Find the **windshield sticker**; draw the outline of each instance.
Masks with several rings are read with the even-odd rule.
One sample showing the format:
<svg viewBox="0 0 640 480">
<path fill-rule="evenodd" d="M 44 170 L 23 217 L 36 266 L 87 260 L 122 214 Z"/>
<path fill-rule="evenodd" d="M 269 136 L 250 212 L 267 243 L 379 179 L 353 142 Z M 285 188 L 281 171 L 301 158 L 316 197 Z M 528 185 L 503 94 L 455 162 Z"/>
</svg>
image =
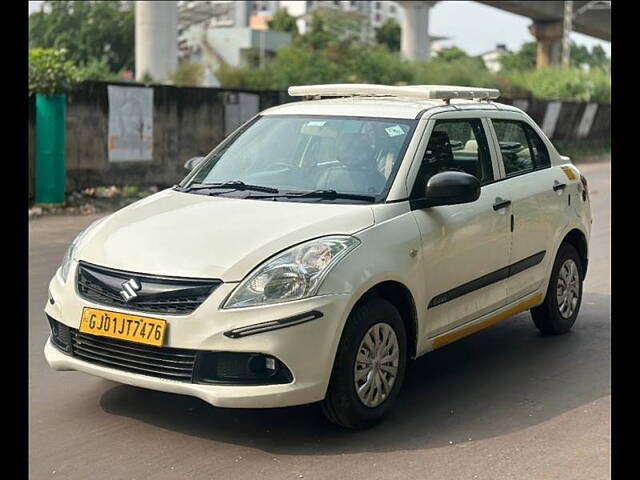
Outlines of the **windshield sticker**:
<svg viewBox="0 0 640 480">
<path fill-rule="evenodd" d="M 405 133 L 403 129 L 398 125 L 396 125 L 389 127 L 385 128 L 385 130 L 390 137 L 399 136 L 397 135 L 402 135 Z"/>
<path fill-rule="evenodd" d="M 327 122 L 325 121 L 311 121 L 307 123 L 306 126 L 311 127 L 322 127 Z"/>
</svg>

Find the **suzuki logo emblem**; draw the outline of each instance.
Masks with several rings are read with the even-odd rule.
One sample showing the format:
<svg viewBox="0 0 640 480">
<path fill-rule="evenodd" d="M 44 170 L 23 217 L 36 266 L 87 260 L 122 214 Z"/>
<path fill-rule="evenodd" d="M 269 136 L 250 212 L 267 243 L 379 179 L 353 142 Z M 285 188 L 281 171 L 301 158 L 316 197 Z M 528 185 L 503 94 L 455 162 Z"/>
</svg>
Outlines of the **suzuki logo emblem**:
<svg viewBox="0 0 640 480">
<path fill-rule="evenodd" d="M 138 296 L 136 292 L 142 289 L 140 285 L 134 278 L 132 278 L 122 284 L 122 290 L 119 292 L 125 302 L 127 302 L 134 298 Z"/>
</svg>

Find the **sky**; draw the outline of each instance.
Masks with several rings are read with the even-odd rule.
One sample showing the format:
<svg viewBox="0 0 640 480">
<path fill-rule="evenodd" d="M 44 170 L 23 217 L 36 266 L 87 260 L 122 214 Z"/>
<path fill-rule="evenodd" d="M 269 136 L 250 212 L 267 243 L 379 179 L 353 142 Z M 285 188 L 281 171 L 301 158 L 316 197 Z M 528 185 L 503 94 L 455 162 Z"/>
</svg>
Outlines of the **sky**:
<svg viewBox="0 0 640 480">
<path fill-rule="evenodd" d="M 532 22 L 529 18 L 509 13 L 496 8 L 470 1 L 440 1 L 430 11 L 429 26 L 430 34 L 436 36 L 448 36 L 450 40 L 440 45 L 455 45 L 464 50 L 471 55 L 478 55 L 494 49 L 498 43 L 506 44 L 508 49 L 517 51 L 523 43 L 533 41 L 534 37 L 528 32 L 528 27 Z M 611 53 L 611 43 L 599 40 L 582 34 L 572 33 L 571 37 L 577 44 L 586 46 L 590 49 L 595 45 L 601 45 L 609 57 Z"/>
<path fill-rule="evenodd" d="M 471 1 L 440 1 L 430 10 L 430 34 L 436 36 L 446 36 L 451 39 L 440 44 L 445 46 L 456 45 L 471 55 L 478 55 L 494 49 L 498 43 L 506 44 L 509 50 L 517 51 L 523 43 L 535 40 L 528 30 L 531 20 L 527 18 L 502 11 L 496 8 L 484 5 Z M 582 34 L 572 33 L 572 40 L 591 49 L 595 45 L 601 45 L 607 54 L 611 55 L 611 44 Z M 41 8 L 41 1 L 29 1 L 29 13 Z"/>
</svg>

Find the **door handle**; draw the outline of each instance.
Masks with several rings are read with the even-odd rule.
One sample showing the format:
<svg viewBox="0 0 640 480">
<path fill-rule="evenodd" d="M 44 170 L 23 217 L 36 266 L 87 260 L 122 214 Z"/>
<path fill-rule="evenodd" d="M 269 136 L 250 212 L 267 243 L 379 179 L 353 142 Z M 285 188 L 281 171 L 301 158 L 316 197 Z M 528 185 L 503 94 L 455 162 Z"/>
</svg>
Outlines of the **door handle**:
<svg viewBox="0 0 640 480">
<path fill-rule="evenodd" d="M 498 211 L 499 210 L 507 207 L 511 204 L 511 200 L 503 200 L 497 197 L 496 202 L 493 206 L 494 211 Z"/>
<path fill-rule="evenodd" d="M 553 187 L 553 191 L 563 190 L 568 185 L 565 183 L 555 183 Z"/>
</svg>

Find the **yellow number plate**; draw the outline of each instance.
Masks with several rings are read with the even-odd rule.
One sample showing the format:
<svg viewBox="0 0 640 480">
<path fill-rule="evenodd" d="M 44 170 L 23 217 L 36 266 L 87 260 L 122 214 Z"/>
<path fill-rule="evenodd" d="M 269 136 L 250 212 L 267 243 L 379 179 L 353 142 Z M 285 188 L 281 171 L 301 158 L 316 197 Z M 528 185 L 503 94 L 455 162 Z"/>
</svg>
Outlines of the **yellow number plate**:
<svg viewBox="0 0 640 480">
<path fill-rule="evenodd" d="M 85 307 L 83 310 L 79 331 L 85 333 L 101 336 L 125 340 L 133 342 L 159 346 L 163 344 L 166 328 L 166 320 L 145 317 L 104 310 Z"/>
</svg>

